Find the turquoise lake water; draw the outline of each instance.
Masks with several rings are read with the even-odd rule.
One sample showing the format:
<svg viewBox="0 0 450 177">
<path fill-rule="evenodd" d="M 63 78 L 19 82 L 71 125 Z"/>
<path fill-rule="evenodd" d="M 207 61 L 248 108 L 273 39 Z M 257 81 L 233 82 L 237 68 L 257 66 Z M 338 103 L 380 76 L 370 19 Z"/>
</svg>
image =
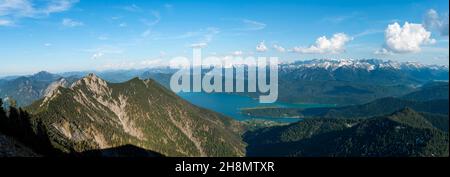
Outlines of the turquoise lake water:
<svg viewBox="0 0 450 177">
<path fill-rule="evenodd" d="M 220 113 L 238 120 L 258 119 L 262 119 L 275 121 L 282 122 L 296 122 L 302 120 L 297 118 L 280 118 L 260 117 L 256 117 L 245 115 L 240 113 L 241 108 L 269 107 L 294 108 L 302 108 L 323 107 L 327 107 L 331 105 L 315 104 L 294 104 L 278 102 L 268 104 L 264 104 L 260 103 L 257 99 L 250 98 L 250 97 L 232 94 L 220 93 L 190 93 L 182 92 L 177 94 L 188 101 L 195 105 Z"/>
</svg>

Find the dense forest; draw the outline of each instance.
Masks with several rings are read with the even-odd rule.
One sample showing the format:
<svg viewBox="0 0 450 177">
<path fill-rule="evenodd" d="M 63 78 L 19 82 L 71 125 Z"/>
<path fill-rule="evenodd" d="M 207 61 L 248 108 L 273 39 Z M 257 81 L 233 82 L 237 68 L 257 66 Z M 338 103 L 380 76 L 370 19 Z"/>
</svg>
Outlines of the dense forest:
<svg viewBox="0 0 450 177">
<path fill-rule="evenodd" d="M 0 133 L 13 138 L 26 146 L 30 148 L 34 151 L 39 154 L 46 155 L 61 155 L 61 152 L 53 148 L 49 139 L 47 135 L 47 131 L 42 122 L 33 120 L 29 113 L 21 108 L 17 108 L 15 101 L 16 100 L 10 99 L 8 104 L 7 109 L 4 108 L 3 99 L 0 99 Z"/>
</svg>

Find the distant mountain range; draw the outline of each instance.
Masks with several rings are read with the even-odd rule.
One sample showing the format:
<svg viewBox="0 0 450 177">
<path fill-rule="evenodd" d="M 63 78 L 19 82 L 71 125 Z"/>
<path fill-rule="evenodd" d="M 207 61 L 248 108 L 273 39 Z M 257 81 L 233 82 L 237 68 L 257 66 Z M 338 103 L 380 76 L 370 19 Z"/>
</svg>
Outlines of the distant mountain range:
<svg viewBox="0 0 450 177">
<path fill-rule="evenodd" d="M 0 148 L 0 156 L 53 156 L 57 155 L 68 156 L 137 156 L 142 157 L 165 156 L 333 156 L 448 156 L 449 141 L 448 137 L 448 82 L 433 82 L 425 84 L 411 92 L 395 97 L 380 98 L 365 104 L 325 108 L 295 109 L 295 113 L 310 116 L 296 123 L 284 124 L 262 121 L 254 121 L 240 122 L 211 111 L 194 106 L 154 80 L 134 78 L 122 83 L 112 83 L 104 80 L 92 73 L 71 82 L 65 78 L 40 73 L 36 80 L 48 82 L 54 79 L 42 92 L 43 97 L 23 109 L 9 107 L 6 112 L 0 109 L 0 141 L 5 142 Z M 149 72 L 143 76 L 159 77 L 163 82 L 168 73 L 155 73 Z M 261 115 L 277 116 L 271 112 L 266 112 Z M 279 113 L 286 109 L 278 109 Z"/>
<path fill-rule="evenodd" d="M 318 60 L 300 61 L 288 64 L 284 64 L 280 65 L 279 81 L 279 100 L 284 102 L 295 103 L 321 103 L 330 104 L 347 105 L 367 103 L 376 99 L 392 96 L 399 96 L 414 91 L 418 87 L 429 82 L 440 80 L 448 81 L 448 66 L 424 65 L 413 63 L 400 63 L 392 61 L 387 61 L 373 59 L 369 60 Z"/>
<path fill-rule="evenodd" d="M 281 75 L 286 75 L 298 80 L 331 81 L 345 81 L 358 83 L 379 84 L 398 84 L 413 85 L 422 84 L 431 80 L 448 80 L 448 66 L 430 65 L 426 65 L 410 62 L 401 63 L 393 61 L 385 61 L 376 59 L 358 60 L 326 60 L 322 59 L 318 60 L 299 61 L 287 64 L 281 64 L 280 69 Z"/>
<path fill-rule="evenodd" d="M 46 93 L 47 88 L 54 82 L 63 77 L 43 71 L 30 76 L 22 76 L 6 80 L 0 80 L 0 98 L 12 98 L 17 101 L 18 105 L 27 105 L 38 99 L 42 98 Z M 70 77 L 65 79 L 68 80 L 74 80 Z"/>
<path fill-rule="evenodd" d="M 285 63 L 280 66 L 287 68 L 320 68 L 330 70 L 336 70 L 342 68 L 365 69 L 363 70 L 371 71 L 379 69 L 387 69 L 408 70 L 419 70 L 423 69 L 436 70 L 449 70 L 448 66 L 444 65 L 427 65 L 416 62 L 398 62 L 390 60 L 372 59 L 362 59 L 358 60 L 346 59 L 312 59 L 314 60 L 297 61 L 289 63 Z"/>
<path fill-rule="evenodd" d="M 367 103 L 376 99 L 391 96 L 399 96 L 414 91 L 419 86 L 435 80 L 448 80 L 449 73 L 448 66 L 426 65 L 410 62 L 402 63 L 375 59 L 361 60 L 335 60 L 315 59 L 317 60 L 300 61 L 289 63 L 279 64 L 279 101 L 294 103 L 318 103 L 343 105 Z M 0 97 L 5 98 L 14 98 L 20 106 L 28 105 L 45 95 L 45 90 L 54 82 L 58 82 L 59 79 L 64 78 L 69 84 L 89 73 L 90 72 L 69 72 L 57 74 L 52 74 L 44 71 L 30 76 L 17 76 L 0 79 Z M 166 87 L 169 87 L 170 76 L 178 70 L 162 67 L 149 69 L 108 71 L 96 72 L 97 75 L 112 83 L 118 83 L 127 81 L 135 77 L 139 77 L 143 79 L 151 78 L 157 81 Z M 258 94 L 246 93 L 253 98 Z"/>
<path fill-rule="evenodd" d="M 449 97 L 448 98 L 449 87 L 448 82 L 433 82 L 423 85 L 425 86 L 419 88 L 415 91 L 399 97 L 387 97 L 378 99 L 365 104 L 344 106 L 327 108 L 311 108 L 307 109 L 293 108 L 270 108 L 248 109 L 243 110 L 243 114 L 255 116 L 286 117 L 298 117 L 302 118 L 315 117 L 338 118 L 369 118 L 375 116 L 379 116 L 391 113 L 403 108 L 409 107 L 417 111 L 448 115 Z"/>
</svg>

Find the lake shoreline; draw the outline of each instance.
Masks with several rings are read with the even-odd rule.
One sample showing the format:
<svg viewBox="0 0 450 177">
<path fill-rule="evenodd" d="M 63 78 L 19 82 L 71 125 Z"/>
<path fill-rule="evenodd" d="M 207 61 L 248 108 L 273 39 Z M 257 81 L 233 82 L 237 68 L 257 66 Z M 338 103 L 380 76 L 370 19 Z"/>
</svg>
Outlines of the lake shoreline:
<svg viewBox="0 0 450 177">
<path fill-rule="evenodd" d="M 223 93 L 204 93 L 202 92 L 198 93 L 182 92 L 177 94 L 189 102 L 197 106 L 217 112 L 234 119 L 239 121 L 257 119 L 267 120 L 281 122 L 295 122 L 300 121 L 303 117 L 282 117 L 278 116 L 274 117 L 270 116 L 250 115 L 243 114 L 242 111 L 244 109 L 250 109 L 273 108 L 304 108 L 329 107 L 333 105 L 327 104 L 296 104 L 280 102 L 270 103 L 259 103 L 258 100 L 248 96 L 235 94 Z"/>
</svg>

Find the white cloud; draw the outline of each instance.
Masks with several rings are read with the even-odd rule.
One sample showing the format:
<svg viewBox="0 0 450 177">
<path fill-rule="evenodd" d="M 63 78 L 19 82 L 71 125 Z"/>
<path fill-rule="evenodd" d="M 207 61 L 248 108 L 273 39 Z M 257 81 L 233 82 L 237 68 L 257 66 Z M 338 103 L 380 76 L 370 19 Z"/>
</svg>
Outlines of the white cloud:
<svg viewBox="0 0 450 177">
<path fill-rule="evenodd" d="M 386 28 L 385 33 L 385 50 L 395 53 L 404 53 L 419 52 L 421 49 L 421 45 L 430 44 L 435 43 L 435 40 L 431 38 L 431 33 L 424 28 L 422 24 L 416 24 L 405 22 L 403 27 L 396 23 L 391 24 Z"/>
<path fill-rule="evenodd" d="M 273 48 L 277 50 L 279 52 L 284 52 L 287 50 L 283 47 L 278 45 L 273 45 Z"/>
<path fill-rule="evenodd" d="M 96 52 L 98 53 L 94 53 L 91 57 L 91 59 L 96 59 L 101 57 L 105 54 L 102 52 Z"/>
<path fill-rule="evenodd" d="M 164 8 L 166 8 L 166 10 L 170 10 L 169 11 L 173 9 L 173 5 L 171 4 L 166 3 L 165 5 L 164 3 Z"/>
<path fill-rule="evenodd" d="M 390 51 L 384 48 L 383 48 L 376 50 L 374 53 L 374 54 L 379 55 L 390 55 L 394 54 Z"/>
<path fill-rule="evenodd" d="M 143 10 L 138 6 L 136 4 L 132 4 L 127 6 L 122 7 L 122 9 L 127 11 L 134 12 L 138 12 Z"/>
<path fill-rule="evenodd" d="M 22 18 L 38 18 L 47 16 L 53 13 L 63 12 L 69 10 L 74 4 L 78 2 L 78 0 L 47 0 L 39 1 L 39 4 L 32 0 L 0 0 L 0 17 L 4 17 L 11 18 L 16 20 Z"/>
<path fill-rule="evenodd" d="M 61 23 L 63 26 L 70 27 L 75 27 L 81 26 L 85 25 L 81 22 L 73 20 L 73 19 L 66 18 L 64 19 L 63 19 Z"/>
<path fill-rule="evenodd" d="M 123 52 L 123 50 L 117 47 L 113 46 L 102 46 L 97 48 L 84 50 L 82 51 L 92 53 L 91 58 L 92 59 L 97 59 L 102 57 L 108 54 L 122 54 Z"/>
<path fill-rule="evenodd" d="M 437 30 L 440 34 L 442 36 L 448 36 L 449 34 L 449 18 L 448 14 L 447 14 L 440 16 L 437 11 L 433 10 L 435 9 L 429 9 L 425 16 L 424 22 L 424 26 L 429 30 Z"/>
<path fill-rule="evenodd" d="M 127 27 L 127 23 L 121 23 L 120 22 L 119 27 Z"/>
<path fill-rule="evenodd" d="M 171 66 L 168 64 L 170 64 L 168 60 L 165 60 L 161 58 L 155 58 L 153 59 L 149 59 L 138 61 L 125 61 L 114 63 L 109 63 L 102 66 L 98 69 L 104 70 L 109 69 L 136 69 L 151 68 L 164 67 Z"/>
<path fill-rule="evenodd" d="M 115 21 L 116 20 L 122 19 L 124 17 L 120 16 L 115 16 L 111 17 L 111 20 Z"/>
<path fill-rule="evenodd" d="M 44 45 L 45 47 L 49 47 L 53 45 L 50 43 L 45 43 Z"/>
<path fill-rule="evenodd" d="M 210 27 L 206 29 L 206 33 L 203 36 L 201 40 L 204 43 L 210 43 L 217 34 L 221 32 L 220 31 L 218 28 Z"/>
<path fill-rule="evenodd" d="M 353 39 L 356 39 L 357 38 L 366 36 L 379 33 L 383 33 L 384 31 L 382 30 L 372 29 L 369 29 L 365 30 L 352 36 Z"/>
<path fill-rule="evenodd" d="M 207 46 L 207 43 L 196 43 L 189 45 L 193 48 L 203 48 Z"/>
<path fill-rule="evenodd" d="M 152 32 L 152 30 L 150 29 L 149 29 L 145 30 L 145 31 L 141 33 L 141 37 L 145 37 L 143 38 L 150 36 L 150 35 Z"/>
<path fill-rule="evenodd" d="M 12 26 L 13 24 L 13 22 L 9 20 L 0 19 L 0 26 Z"/>
<path fill-rule="evenodd" d="M 337 24 L 347 21 L 355 19 L 355 18 L 360 19 L 362 18 L 360 13 L 356 12 L 352 12 L 351 14 L 336 16 L 332 16 L 324 18 L 323 21 L 327 22 L 331 22 L 332 23 Z"/>
<path fill-rule="evenodd" d="M 0 2 L 0 16 L 8 16 L 23 17 L 27 17 L 33 15 L 35 10 L 32 6 L 31 1 L 25 0 L 3 0 L 1 1 Z"/>
<path fill-rule="evenodd" d="M 256 47 L 256 51 L 261 52 L 266 52 L 267 50 L 267 48 L 264 42 L 265 41 L 260 42 Z"/>
<path fill-rule="evenodd" d="M 294 47 L 293 52 L 295 52 L 305 54 L 314 54 L 335 53 L 340 53 L 345 50 L 345 46 L 348 42 L 352 40 L 352 38 L 343 33 L 336 33 L 329 39 L 325 36 L 320 37 L 316 40 L 315 44 L 305 48 L 306 47 Z"/>
<path fill-rule="evenodd" d="M 239 30 L 246 31 L 255 31 L 264 29 L 266 26 L 266 24 L 261 22 L 256 21 L 247 19 L 244 19 L 242 20 L 243 26 L 242 28 L 239 28 Z"/>
<path fill-rule="evenodd" d="M 109 39 L 108 35 L 104 34 L 101 35 L 96 39 L 101 40 L 108 40 Z"/>
<path fill-rule="evenodd" d="M 139 67 L 145 68 L 148 67 L 156 67 L 169 66 L 169 63 L 167 61 L 160 59 L 148 59 L 146 60 L 140 61 L 139 63 Z"/>
<path fill-rule="evenodd" d="M 214 38 L 216 35 L 220 33 L 220 31 L 218 28 L 212 27 L 207 27 L 209 28 L 198 30 L 200 31 L 188 32 L 179 36 L 171 37 L 168 38 L 173 39 L 180 39 L 193 38 L 195 37 L 200 38 L 190 46 L 195 48 L 200 47 L 204 47 L 208 45 Z"/>
<path fill-rule="evenodd" d="M 243 55 L 243 52 L 241 51 L 234 51 L 232 54 L 235 56 L 239 56 Z"/>
<path fill-rule="evenodd" d="M 141 36 L 145 38 L 149 36 L 152 32 L 152 30 L 153 26 L 159 23 L 161 19 L 160 14 L 158 11 L 152 11 L 151 13 L 154 19 L 153 20 L 149 20 L 145 18 L 140 20 L 142 21 L 140 22 L 144 23 L 147 27 L 147 28 L 143 33 L 142 31 Z"/>
<path fill-rule="evenodd" d="M 47 7 L 43 9 L 43 11 L 41 12 L 48 14 L 46 15 L 53 13 L 61 12 L 65 11 L 69 9 L 73 6 L 73 4 L 78 2 L 78 0 L 51 0 Z"/>
<path fill-rule="evenodd" d="M 177 36 L 175 36 L 165 37 L 168 39 L 185 39 L 189 38 L 200 37 L 200 41 L 205 42 L 211 42 L 215 35 L 216 35 L 220 33 L 220 29 L 215 27 L 208 27 L 208 28 L 195 31 L 189 31 Z"/>
<path fill-rule="evenodd" d="M 161 19 L 160 13 L 157 11 L 151 11 L 151 14 L 153 18 L 153 20 L 150 20 L 146 18 L 141 19 L 141 22 L 145 24 L 146 26 L 150 27 L 155 25 L 159 23 Z"/>
</svg>

